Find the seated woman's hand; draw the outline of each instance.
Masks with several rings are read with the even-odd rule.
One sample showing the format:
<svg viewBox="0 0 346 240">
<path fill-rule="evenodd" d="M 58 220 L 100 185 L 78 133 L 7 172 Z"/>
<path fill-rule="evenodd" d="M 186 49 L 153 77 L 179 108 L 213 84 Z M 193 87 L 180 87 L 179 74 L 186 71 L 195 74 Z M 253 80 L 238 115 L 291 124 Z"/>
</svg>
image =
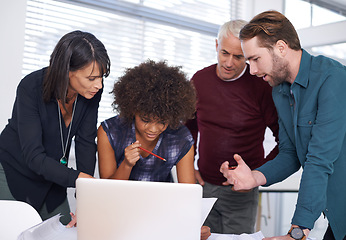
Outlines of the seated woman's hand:
<svg viewBox="0 0 346 240">
<path fill-rule="evenodd" d="M 138 140 L 137 141 L 133 143 L 127 147 L 125 148 L 124 153 L 124 160 L 126 164 L 132 168 L 140 158 L 140 150 L 139 148 L 140 144 Z"/>
</svg>

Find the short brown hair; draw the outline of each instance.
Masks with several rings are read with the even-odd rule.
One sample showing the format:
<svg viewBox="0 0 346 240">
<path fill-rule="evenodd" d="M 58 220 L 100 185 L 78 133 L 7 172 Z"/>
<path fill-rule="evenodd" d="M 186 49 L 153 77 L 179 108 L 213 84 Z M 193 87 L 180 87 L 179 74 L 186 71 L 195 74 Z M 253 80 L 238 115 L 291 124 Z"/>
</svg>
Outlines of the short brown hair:
<svg viewBox="0 0 346 240">
<path fill-rule="evenodd" d="M 261 47 L 265 47 L 271 49 L 275 45 L 278 40 L 283 40 L 291 49 L 296 50 L 301 50 L 300 40 L 296 31 L 292 24 L 284 15 L 277 11 L 272 10 L 263 12 L 255 16 L 248 24 L 244 26 L 240 32 L 240 40 L 242 41 L 251 39 L 257 36 L 259 41 L 257 42 Z"/>
</svg>

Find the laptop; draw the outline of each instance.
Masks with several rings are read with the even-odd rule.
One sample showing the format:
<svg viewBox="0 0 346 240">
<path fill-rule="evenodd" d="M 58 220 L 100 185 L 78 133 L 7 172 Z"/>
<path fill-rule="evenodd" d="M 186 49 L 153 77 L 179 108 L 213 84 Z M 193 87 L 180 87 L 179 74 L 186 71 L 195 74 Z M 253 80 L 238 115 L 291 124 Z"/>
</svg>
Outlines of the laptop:
<svg viewBox="0 0 346 240">
<path fill-rule="evenodd" d="M 151 182 L 124 180 L 94 179 L 78 178 L 76 184 L 76 196 L 77 230 L 78 240 L 166 240 L 200 240 L 201 218 L 202 187 L 196 184 Z"/>
</svg>

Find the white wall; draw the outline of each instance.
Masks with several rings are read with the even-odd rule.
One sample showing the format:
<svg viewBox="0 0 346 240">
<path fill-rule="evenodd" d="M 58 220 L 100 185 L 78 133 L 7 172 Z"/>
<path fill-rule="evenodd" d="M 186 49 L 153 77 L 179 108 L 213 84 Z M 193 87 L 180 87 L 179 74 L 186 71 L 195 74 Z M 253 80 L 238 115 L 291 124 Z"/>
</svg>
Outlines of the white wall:
<svg viewBox="0 0 346 240">
<path fill-rule="evenodd" d="M 1 1 L 0 6 L 0 27 L 1 31 L 0 40 L 0 71 L 1 75 L 0 80 L 1 87 L 0 102 L 0 132 L 7 123 L 8 119 L 11 117 L 12 107 L 15 97 L 16 86 L 17 86 L 21 78 L 22 62 L 23 57 L 24 37 L 26 6 L 26 0 L 17 0 L 13 1 Z"/>
</svg>

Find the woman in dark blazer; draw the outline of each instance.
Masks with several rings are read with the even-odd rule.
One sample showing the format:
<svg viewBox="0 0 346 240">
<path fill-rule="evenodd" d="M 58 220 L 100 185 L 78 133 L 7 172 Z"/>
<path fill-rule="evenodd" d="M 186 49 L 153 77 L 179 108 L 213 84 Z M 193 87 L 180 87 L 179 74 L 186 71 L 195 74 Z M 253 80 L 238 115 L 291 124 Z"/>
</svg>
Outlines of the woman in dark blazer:
<svg viewBox="0 0 346 240">
<path fill-rule="evenodd" d="M 70 211 L 66 191 L 67 187 L 75 187 L 75 180 L 80 177 L 93 177 L 96 160 L 96 144 L 95 144 L 98 108 L 101 97 L 103 84 L 103 77 L 109 76 L 110 62 L 105 46 L 93 35 L 86 32 L 74 31 L 62 36 L 51 55 L 49 66 L 28 75 L 19 83 L 11 118 L 0 136 L 0 199 L 24 201 L 33 206 L 40 214 L 44 220 L 58 213 L 62 213 L 61 223 L 67 224 L 70 220 Z M 67 167 L 71 143 L 73 136 L 75 143 L 75 151 L 77 170 Z"/>
</svg>

